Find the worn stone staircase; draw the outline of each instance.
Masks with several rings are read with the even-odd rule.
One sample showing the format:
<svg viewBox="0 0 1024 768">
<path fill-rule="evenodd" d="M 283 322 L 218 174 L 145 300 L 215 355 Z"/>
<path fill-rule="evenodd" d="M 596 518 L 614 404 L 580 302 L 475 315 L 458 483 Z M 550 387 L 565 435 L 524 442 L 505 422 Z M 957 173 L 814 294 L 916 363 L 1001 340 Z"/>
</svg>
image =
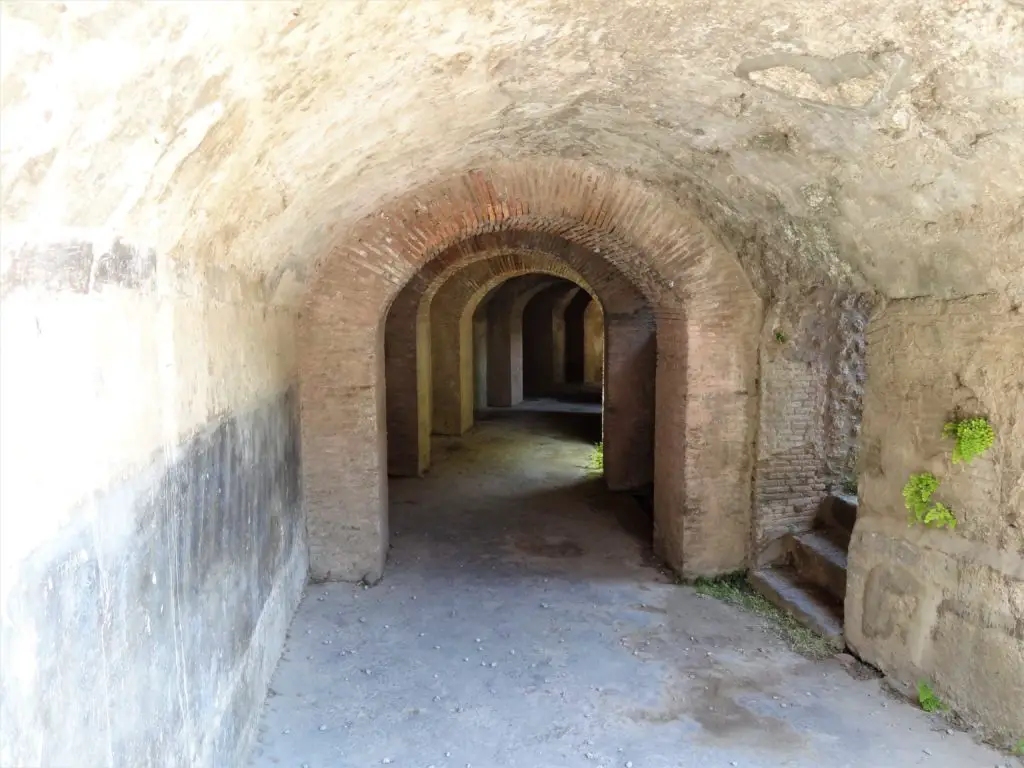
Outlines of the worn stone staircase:
<svg viewBox="0 0 1024 768">
<path fill-rule="evenodd" d="M 819 509 L 812 530 L 796 534 L 787 534 L 783 541 L 782 555 L 776 561 L 750 574 L 751 585 L 774 605 L 790 613 L 805 626 L 834 641 L 841 642 L 843 635 L 843 604 L 846 590 L 847 554 L 857 511 L 856 500 L 851 497 L 832 496 L 825 499 Z"/>
</svg>

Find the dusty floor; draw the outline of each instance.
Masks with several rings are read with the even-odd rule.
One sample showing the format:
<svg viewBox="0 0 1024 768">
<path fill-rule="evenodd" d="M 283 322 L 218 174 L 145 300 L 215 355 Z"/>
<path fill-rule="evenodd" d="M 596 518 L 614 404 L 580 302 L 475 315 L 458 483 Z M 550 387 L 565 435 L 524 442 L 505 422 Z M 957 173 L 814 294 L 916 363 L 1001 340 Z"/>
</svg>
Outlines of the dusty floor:
<svg viewBox="0 0 1024 768">
<path fill-rule="evenodd" d="M 401 768 L 572 768 L 579 765 L 642 768 L 764 767 L 961 768 L 1010 765 L 1011 761 L 882 691 L 877 680 L 853 680 L 836 661 L 809 663 L 766 632 L 759 619 L 672 583 L 651 565 L 646 549 L 650 525 L 632 498 L 606 494 L 586 470 L 596 416 L 585 413 L 540 414 L 521 411 L 487 419 L 467 439 L 438 441 L 435 466 L 426 479 L 391 482 L 392 552 L 384 582 L 370 589 L 344 584 L 311 585 L 292 626 L 290 639 L 273 681 L 252 762 L 253 767 L 361 768 L 386 764 Z"/>
</svg>

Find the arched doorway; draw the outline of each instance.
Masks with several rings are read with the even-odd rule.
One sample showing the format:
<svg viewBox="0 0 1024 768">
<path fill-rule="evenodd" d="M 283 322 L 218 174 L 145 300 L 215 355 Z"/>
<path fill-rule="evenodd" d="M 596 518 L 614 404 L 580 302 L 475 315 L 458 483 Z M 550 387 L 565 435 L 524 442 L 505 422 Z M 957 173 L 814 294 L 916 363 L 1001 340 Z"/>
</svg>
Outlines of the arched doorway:
<svg viewBox="0 0 1024 768">
<path fill-rule="evenodd" d="M 408 342 L 425 332 L 414 322 L 433 279 L 466 258 L 499 248 L 538 251 L 575 270 L 596 292 L 641 298 L 633 312 L 615 312 L 603 297 L 607 329 L 605 381 L 611 382 L 618 366 L 631 392 L 652 386 L 648 378 L 636 372 L 634 357 L 655 330 L 658 349 L 655 379 L 654 504 L 656 552 L 671 566 L 683 574 L 716 573 L 743 567 L 749 550 L 751 449 L 754 434 L 756 354 L 761 304 L 737 262 L 690 213 L 640 187 L 565 163 L 520 164 L 468 174 L 419 192 L 361 226 L 321 270 L 304 321 L 302 340 L 304 477 L 313 577 L 376 580 L 382 574 L 387 543 L 384 367 L 384 331 L 392 301 L 398 311 L 390 316 L 414 320 L 399 359 L 407 370 L 401 381 L 421 381 L 423 345 Z M 422 451 L 423 402 L 405 411 L 417 439 L 404 443 Z M 398 272 L 352 272 L 367 256 L 401 267 Z M 615 418 L 630 416 L 607 407 L 605 431 Z M 357 316 L 374 319 L 370 325 L 351 322 Z M 345 438 L 335 426 L 345 423 Z"/>
</svg>

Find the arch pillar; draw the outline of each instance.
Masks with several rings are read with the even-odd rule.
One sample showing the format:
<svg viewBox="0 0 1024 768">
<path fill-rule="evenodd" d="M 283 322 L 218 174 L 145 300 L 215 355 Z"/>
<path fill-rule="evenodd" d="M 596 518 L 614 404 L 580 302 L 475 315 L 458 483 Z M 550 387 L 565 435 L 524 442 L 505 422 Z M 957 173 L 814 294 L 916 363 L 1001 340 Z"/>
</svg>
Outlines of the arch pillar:
<svg viewBox="0 0 1024 768">
<path fill-rule="evenodd" d="M 495 407 L 508 407 L 523 402 L 524 355 L 523 344 L 523 311 L 528 300 L 551 284 L 551 278 L 547 276 L 514 278 L 497 289 L 487 306 L 488 338 L 487 352 L 489 361 L 488 378 L 488 405 Z"/>
<path fill-rule="evenodd" d="M 552 305 L 552 334 L 553 338 L 552 357 L 552 393 L 561 391 L 566 383 L 567 340 L 566 335 L 566 311 L 579 292 L 579 289 L 569 291 Z"/>
<path fill-rule="evenodd" d="M 654 469 L 655 553 L 684 578 L 732 572 L 746 567 L 751 543 L 751 477 L 754 463 L 753 424 L 757 406 L 750 394 L 756 391 L 756 370 L 749 362 L 756 352 L 758 337 L 741 331 L 754 326 L 760 319 L 760 305 L 752 303 L 742 307 L 710 307 L 694 321 L 678 312 L 659 311 L 656 316 L 658 338 Z"/>
<path fill-rule="evenodd" d="M 577 292 L 566 308 L 564 317 L 565 337 L 564 362 L 565 383 L 574 388 L 581 386 L 584 382 L 586 331 L 584 325 L 584 317 L 587 306 L 592 302 L 590 296 L 584 292 Z"/>
<path fill-rule="evenodd" d="M 555 379 L 556 361 L 561 359 L 556 350 L 556 338 L 555 319 L 558 315 L 555 306 L 565 300 L 571 300 L 571 295 L 575 295 L 578 286 L 566 283 L 556 285 L 541 292 L 528 302 L 524 310 L 524 321 L 525 331 L 534 342 L 529 349 L 524 350 L 524 395 L 528 397 L 550 396 L 555 390 Z"/>
<path fill-rule="evenodd" d="M 607 314 L 605 323 L 606 345 L 604 380 L 602 431 L 604 435 L 614 435 L 616 439 L 604 441 L 604 473 L 606 485 L 610 490 L 619 491 L 641 488 L 652 482 L 654 465 L 655 383 L 653 373 L 658 358 L 655 321 L 649 310 L 625 314 Z"/>
<path fill-rule="evenodd" d="M 592 300 L 587 305 L 584 311 L 583 324 L 583 384 L 588 385 L 602 386 L 603 378 L 605 332 L 604 325 L 604 314 L 599 302 Z"/>
<path fill-rule="evenodd" d="M 481 410 L 487 407 L 488 399 L 488 320 L 485 306 L 474 313 L 473 326 L 473 359 L 474 381 L 473 397 L 475 410 Z"/>
<path fill-rule="evenodd" d="M 431 303 L 430 346 L 432 401 L 432 432 L 439 435 L 460 436 L 473 425 L 473 401 L 472 322 L 461 322 L 465 304 L 465 287 L 461 281 L 452 279 L 440 287 Z"/>
<path fill-rule="evenodd" d="M 386 317 L 384 355 L 385 361 L 387 473 L 393 476 L 421 476 L 430 465 L 430 420 L 432 392 L 429 378 L 431 370 L 430 313 L 420 311 L 420 298 L 429 285 L 427 276 L 418 273 L 396 298 Z"/>
</svg>

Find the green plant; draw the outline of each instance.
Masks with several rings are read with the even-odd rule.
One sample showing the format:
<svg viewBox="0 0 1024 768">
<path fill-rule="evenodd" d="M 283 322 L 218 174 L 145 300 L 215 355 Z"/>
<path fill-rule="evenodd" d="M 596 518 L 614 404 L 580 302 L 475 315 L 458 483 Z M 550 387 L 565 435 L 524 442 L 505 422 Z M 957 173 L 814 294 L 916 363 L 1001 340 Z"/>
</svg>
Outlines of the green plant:
<svg viewBox="0 0 1024 768">
<path fill-rule="evenodd" d="M 935 476 L 929 472 L 910 475 L 902 491 L 906 507 L 911 513 L 912 521 L 931 527 L 952 529 L 956 527 L 957 520 L 953 512 L 941 502 L 932 502 L 931 498 L 939 484 Z"/>
<path fill-rule="evenodd" d="M 949 708 L 934 692 L 927 681 L 921 680 L 917 683 L 918 694 L 918 698 L 921 708 L 925 711 L 930 713 L 942 711 L 947 711 Z"/>
<path fill-rule="evenodd" d="M 780 329 L 775 329 L 774 336 L 775 340 L 779 343 L 786 343 L 788 337 L 786 333 Z"/>
<path fill-rule="evenodd" d="M 1013 749 L 1013 753 L 1019 756 L 1024 756 L 1024 738 L 1021 738 L 1016 744 Z"/>
<path fill-rule="evenodd" d="M 840 489 L 845 493 L 852 496 L 856 496 L 858 492 L 858 483 L 856 475 L 850 475 L 843 478 L 840 484 Z"/>
<path fill-rule="evenodd" d="M 841 646 L 798 623 L 794 617 L 778 608 L 754 590 L 743 571 L 713 578 L 699 577 L 692 583 L 697 593 L 741 608 L 766 620 L 766 629 L 782 639 L 795 651 L 808 658 L 818 660 L 828 658 L 842 650 Z"/>
<path fill-rule="evenodd" d="M 591 453 L 589 460 L 589 468 L 593 471 L 603 473 L 604 468 L 603 451 L 603 441 L 595 445 Z"/>
<path fill-rule="evenodd" d="M 995 436 L 994 430 L 988 421 L 983 416 L 945 423 L 942 436 L 955 439 L 956 443 L 953 450 L 952 459 L 954 464 L 969 463 L 976 457 L 980 455 L 990 448 L 994 442 Z"/>
</svg>

